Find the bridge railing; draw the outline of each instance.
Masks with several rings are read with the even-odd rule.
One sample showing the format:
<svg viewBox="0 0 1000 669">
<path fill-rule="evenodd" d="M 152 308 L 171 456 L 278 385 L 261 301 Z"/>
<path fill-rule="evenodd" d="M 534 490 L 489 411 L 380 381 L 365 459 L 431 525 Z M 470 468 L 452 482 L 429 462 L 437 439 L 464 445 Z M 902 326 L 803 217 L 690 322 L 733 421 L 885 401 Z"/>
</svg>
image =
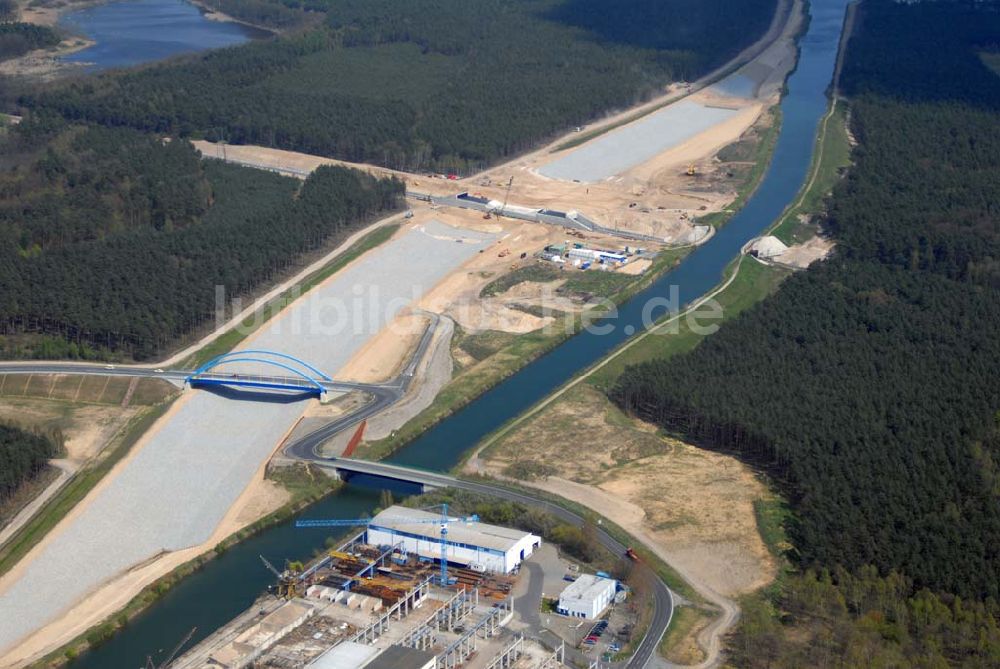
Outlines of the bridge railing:
<svg viewBox="0 0 1000 669">
<path fill-rule="evenodd" d="M 227 384 L 279 388 L 308 388 L 322 394 L 327 392 L 321 381 L 333 382 L 332 378 L 308 363 L 288 354 L 263 350 L 244 350 L 223 354 L 210 360 L 192 372 L 185 380 L 190 385 L 204 384 L 223 385 Z M 218 367 L 237 363 L 257 364 L 280 369 L 292 373 L 290 377 L 273 377 L 260 374 L 223 373 L 214 371 Z"/>
</svg>

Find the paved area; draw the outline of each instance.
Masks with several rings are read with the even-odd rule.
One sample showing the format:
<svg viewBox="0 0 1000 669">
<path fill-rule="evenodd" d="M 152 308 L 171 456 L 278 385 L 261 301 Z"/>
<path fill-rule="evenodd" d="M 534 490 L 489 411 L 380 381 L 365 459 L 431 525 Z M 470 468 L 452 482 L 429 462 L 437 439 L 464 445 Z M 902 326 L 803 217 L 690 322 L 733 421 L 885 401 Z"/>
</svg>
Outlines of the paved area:
<svg viewBox="0 0 1000 669">
<path fill-rule="evenodd" d="M 208 539 L 259 468 L 305 408 L 301 402 L 250 402 L 194 390 L 120 471 L 101 491 L 91 496 L 76 518 L 59 526 L 29 561 L 21 577 L 0 582 L 0 651 L 46 623 L 115 575 L 162 552 L 199 545 Z M 335 373 L 372 335 L 492 238 L 465 231 L 458 236 L 453 228 L 432 222 L 380 247 L 338 274 L 269 324 L 247 346 L 277 350 L 302 357 L 323 370 Z"/>
<path fill-rule="evenodd" d="M 542 175 L 557 179 L 590 183 L 602 181 L 643 163 L 737 114 L 738 110 L 707 106 L 688 100 L 683 100 L 651 114 L 643 119 L 608 133 L 548 164 L 538 170 Z"/>
</svg>

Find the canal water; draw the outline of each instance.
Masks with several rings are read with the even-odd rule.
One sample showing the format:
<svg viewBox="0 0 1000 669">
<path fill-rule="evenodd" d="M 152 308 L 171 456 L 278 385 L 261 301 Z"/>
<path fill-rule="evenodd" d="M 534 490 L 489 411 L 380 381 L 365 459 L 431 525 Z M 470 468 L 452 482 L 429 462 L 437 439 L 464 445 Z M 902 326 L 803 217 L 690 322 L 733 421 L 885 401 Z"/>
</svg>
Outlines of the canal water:
<svg viewBox="0 0 1000 669">
<path fill-rule="evenodd" d="M 66 13 L 60 20 L 60 26 L 95 41 L 95 45 L 63 57 L 62 61 L 86 64 L 86 70 L 92 72 L 147 63 L 181 54 L 236 45 L 269 34 L 235 22 L 209 20 L 199 8 L 183 0 L 123 0 Z"/>
<path fill-rule="evenodd" d="M 680 303 L 689 303 L 719 283 L 722 271 L 746 243 L 776 219 L 802 186 L 810 163 L 817 126 L 827 107 L 826 90 L 830 84 L 847 0 L 811 0 L 809 32 L 802 38 L 799 62 L 788 83 L 788 92 L 781 103 L 782 125 L 772 161 L 762 183 L 743 209 L 706 244 L 689 255 L 680 265 L 618 309 L 617 317 L 606 322 L 607 333 L 583 332 L 532 363 L 392 456 L 391 462 L 429 469 L 448 470 L 480 439 L 519 414 L 618 345 L 643 326 L 643 310 L 651 299 L 678 295 Z M 77 669 L 131 669 L 142 666 L 148 653 L 159 658 L 194 626 L 198 627 L 193 644 L 242 611 L 271 583 L 272 577 L 259 562 L 259 553 L 278 565 L 285 559 L 307 558 L 322 545 L 324 534 L 295 529 L 290 521 L 239 544 L 173 589 L 113 639 L 70 664 Z M 312 518 L 353 518 L 368 515 L 378 503 L 378 492 L 351 486 L 302 512 Z"/>
</svg>

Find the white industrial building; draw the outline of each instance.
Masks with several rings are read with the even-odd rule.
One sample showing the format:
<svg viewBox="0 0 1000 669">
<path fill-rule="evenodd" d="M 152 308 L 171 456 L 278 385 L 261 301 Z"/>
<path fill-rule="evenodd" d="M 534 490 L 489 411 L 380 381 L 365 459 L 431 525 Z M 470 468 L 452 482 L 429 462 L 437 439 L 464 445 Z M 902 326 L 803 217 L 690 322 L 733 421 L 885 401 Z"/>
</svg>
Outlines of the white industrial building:
<svg viewBox="0 0 1000 669">
<path fill-rule="evenodd" d="M 556 611 L 566 616 L 590 619 L 598 618 L 615 598 L 617 587 L 617 580 L 585 574 L 580 576 L 561 593 Z"/>
<path fill-rule="evenodd" d="M 569 258 L 595 262 L 625 263 L 628 259 L 626 255 L 619 253 L 595 249 L 579 248 L 574 248 L 569 250 L 567 254 Z"/>
<path fill-rule="evenodd" d="M 495 573 L 510 573 L 541 544 L 541 538 L 523 531 L 481 523 L 454 522 L 448 525 L 445 552 L 447 560 L 453 564 Z M 393 505 L 373 518 L 367 529 L 367 542 L 374 545 L 389 546 L 401 544 L 403 549 L 426 559 L 438 560 L 441 555 L 442 540 L 440 523 L 432 521 L 441 519 L 439 515 L 430 512 Z"/>
</svg>

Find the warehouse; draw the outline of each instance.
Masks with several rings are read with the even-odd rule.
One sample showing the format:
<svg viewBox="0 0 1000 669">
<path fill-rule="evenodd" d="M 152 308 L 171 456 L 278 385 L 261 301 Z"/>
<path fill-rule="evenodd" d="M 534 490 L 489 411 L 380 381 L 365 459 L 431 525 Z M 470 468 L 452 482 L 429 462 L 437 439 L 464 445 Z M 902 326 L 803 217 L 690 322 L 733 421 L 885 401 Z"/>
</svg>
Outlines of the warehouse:
<svg viewBox="0 0 1000 669">
<path fill-rule="evenodd" d="M 523 531 L 481 523 L 456 522 L 448 525 L 445 547 L 448 562 L 480 571 L 505 574 L 511 572 L 542 543 L 539 537 Z M 399 544 L 408 552 L 417 554 L 420 558 L 435 560 L 440 558 L 442 541 L 440 524 L 433 521 L 441 519 L 437 514 L 398 506 L 392 506 L 379 514 L 371 521 L 367 533 L 367 542 L 374 545 L 393 546 Z"/>
<path fill-rule="evenodd" d="M 582 248 L 569 249 L 568 256 L 571 259 L 575 259 L 605 263 L 605 262 L 622 264 L 626 262 L 628 258 L 624 254 L 601 250 Z"/>
<path fill-rule="evenodd" d="M 613 579 L 586 574 L 580 576 L 561 593 L 556 611 L 566 616 L 593 619 L 599 617 L 604 610 L 614 599 L 617 588 L 617 582 Z"/>
</svg>

